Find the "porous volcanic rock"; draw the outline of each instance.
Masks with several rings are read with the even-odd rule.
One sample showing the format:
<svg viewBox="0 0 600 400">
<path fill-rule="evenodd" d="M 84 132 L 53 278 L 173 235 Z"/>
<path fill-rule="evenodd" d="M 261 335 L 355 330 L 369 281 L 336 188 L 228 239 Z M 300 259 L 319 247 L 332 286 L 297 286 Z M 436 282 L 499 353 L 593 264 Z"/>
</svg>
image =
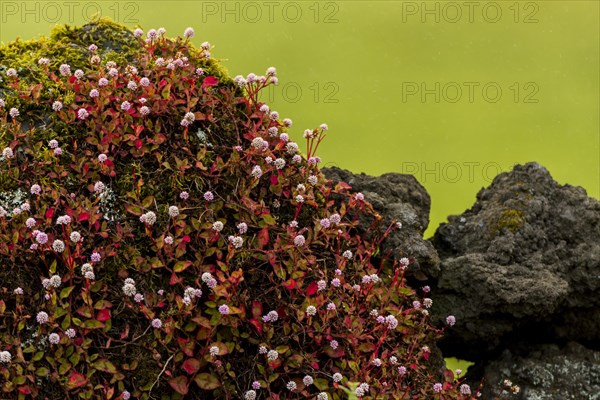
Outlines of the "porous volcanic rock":
<svg viewBox="0 0 600 400">
<path fill-rule="evenodd" d="M 552 344 L 537 345 L 521 356 L 515 354 L 508 350 L 504 351 L 498 359 L 486 364 L 483 373 L 485 383 L 481 399 L 516 400 L 600 400 L 600 352 L 592 350 L 574 342 L 570 342 L 564 347 Z M 513 393 L 503 384 L 506 379 L 519 387 L 518 393 Z"/>
<path fill-rule="evenodd" d="M 393 219 L 402 223 L 402 229 L 394 230 L 382 244 L 381 253 L 391 250 L 394 257 L 398 258 L 405 257 L 414 258 L 414 262 L 409 271 L 410 276 L 423 276 L 419 272 L 429 276 L 438 276 L 440 262 L 437 253 L 430 242 L 423 240 L 423 234 L 429 223 L 429 214 L 431 203 L 430 197 L 425 188 L 411 175 L 395 173 L 387 173 L 377 177 L 367 175 L 363 173 L 355 174 L 349 171 L 335 167 L 320 169 L 326 177 L 335 183 L 344 182 L 352 186 L 353 191 L 363 193 L 365 200 L 369 201 L 377 212 L 381 214 L 388 225 Z"/>
<path fill-rule="evenodd" d="M 441 225 L 433 238 L 433 243 L 442 260 L 440 273 L 433 287 L 433 318 L 440 322 L 449 314 L 456 315 L 457 322 L 440 344 L 445 356 L 450 356 L 477 361 L 496 357 L 504 350 L 526 346 L 532 343 L 563 343 L 575 341 L 599 350 L 600 328 L 600 202 L 587 196 L 584 188 L 557 184 L 545 168 L 535 163 L 516 166 L 512 171 L 498 175 L 489 187 L 481 190 L 473 207 L 461 215 L 449 217 L 449 222 Z"/>
</svg>

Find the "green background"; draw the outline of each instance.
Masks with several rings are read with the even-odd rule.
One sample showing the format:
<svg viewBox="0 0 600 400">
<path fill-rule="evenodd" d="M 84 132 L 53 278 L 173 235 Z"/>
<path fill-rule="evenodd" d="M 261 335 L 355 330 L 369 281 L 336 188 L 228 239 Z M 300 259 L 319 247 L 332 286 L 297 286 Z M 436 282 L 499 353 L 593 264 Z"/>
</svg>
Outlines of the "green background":
<svg viewBox="0 0 600 400">
<path fill-rule="evenodd" d="M 226 1 L 0 1 L 0 41 L 7 42 L 19 37 L 26 39 L 47 35 L 55 23 L 83 24 L 99 13 L 131 27 L 166 28 L 168 35 L 180 35 L 188 25 L 196 29 L 195 44 L 208 41 L 215 46 L 211 54 L 222 61 L 232 74 L 263 73 L 269 65 L 278 67 L 280 85 L 263 97 L 283 117 L 293 118 L 292 138 L 300 143 L 303 130 L 327 122 L 331 132 L 318 150 L 325 166 L 336 166 L 373 175 L 389 172 L 413 173 L 432 196 L 431 224 L 425 236 L 430 236 L 448 215 L 460 213 L 471 206 L 479 189 L 488 185 L 497 173 L 510 170 L 514 164 L 536 161 L 547 167 L 557 181 L 585 187 L 589 195 L 598 198 L 600 189 L 599 96 L 599 1 L 454 1 L 266 1 L 248 2 Z"/>
<path fill-rule="evenodd" d="M 263 73 L 268 66 L 277 66 L 281 84 L 263 96 L 282 116 L 294 119 L 293 138 L 300 142 L 303 130 L 327 121 L 331 131 L 319 150 L 323 163 L 373 175 L 394 171 L 414 174 L 432 196 L 431 224 L 425 236 L 430 236 L 448 215 L 460 213 L 471 206 L 479 189 L 488 185 L 497 173 L 510 170 L 515 164 L 534 160 L 546 166 L 557 181 L 585 187 L 589 195 L 598 198 L 600 189 L 599 102 L 599 1 L 424 1 L 117 1 L 0 1 L 0 40 L 6 42 L 19 37 L 30 39 L 46 33 L 57 23 L 83 24 L 97 12 L 132 27 L 152 28 L 165 27 L 168 35 L 180 35 L 188 25 L 196 29 L 195 44 L 207 41 L 214 45 L 213 56 L 222 60 L 232 74 Z"/>
</svg>

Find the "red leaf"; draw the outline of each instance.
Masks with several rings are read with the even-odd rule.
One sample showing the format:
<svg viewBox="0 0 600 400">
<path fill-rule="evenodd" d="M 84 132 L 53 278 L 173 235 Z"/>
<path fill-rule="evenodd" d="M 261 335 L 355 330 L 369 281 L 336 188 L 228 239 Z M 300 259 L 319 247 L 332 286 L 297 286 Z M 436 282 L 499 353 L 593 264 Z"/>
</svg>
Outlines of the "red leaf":
<svg viewBox="0 0 600 400">
<path fill-rule="evenodd" d="M 263 327 L 261 322 L 257 319 L 251 319 L 247 321 L 256 329 L 259 334 L 262 334 L 263 330 Z"/>
<path fill-rule="evenodd" d="M 332 358 L 340 358 L 344 356 L 346 354 L 341 346 L 338 347 L 334 350 L 331 346 L 327 346 L 325 353 L 328 355 Z"/>
<path fill-rule="evenodd" d="M 54 213 L 54 209 L 50 208 L 48 210 L 47 208 L 45 215 L 46 219 L 52 219 Z"/>
<path fill-rule="evenodd" d="M 182 369 L 186 371 L 188 374 L 192 375 L 196 373 L 200 368 L 200 362 L 198 359 L 190 358 L 185 361 L 182 365 Z"/>
<path fill-rule="evenodd" d="M 205 89 L 205 88 L 214 86 L 218 84 L 218 80 L 216 77 L 212 76 L 208 76 L 203 80 L 202 84 L 202 88 Z"/>
<path fill-rule="evenodd" d="M 429 353 L 425 352 L 423 355 L 424 359 L 427 360 L 428 360 L 429 356 Z"/>
<path fill-rule="evenodd" d="M 296 286 L 296 281 L 293 279 L 289 279 L 288 281 L 284 282 L 283 286 L 289 290 L 290 290 L 294 289 Z"/>
<path fill-rule="evenodd" d="M 342 181 L 343 182 L 339 182 L 335 187 L 335 190 L 337 191 L 344 190 L 348 190 L 353 188 L 348 184 L 347 183 Z"/>
<path fill-rule="evenodd" d="M 179 277 L 174 273 L 173 273 L 170 279 L 170 285 L 175 285 L 181 283 L 183 280 L 184 279 Z"/>
<path fill-rule="evenodd" d="M 182 395 L 186 395 L 188 392 L 188 381 L 186 377 L 184 376 L 179 376 L 169 380 L 169 385 L 177 392 Z"/>
<path fill-rule="evenodd" d="M 140 133 L 144 130 L 144 126 L 143 125 L 139 125 L 134 127 L 134 131 L 137 137 Z"/>
<path fill-rule="evenodd" d="M 138 149 L 140 149 L 141 148 L 143 143 L 141 139 L 136 139 L 134 143 L 135 143 L 135 147 Z"/>
<path fill-rule="evenodd" d="M 82 374 L 76 371 L 72 370 L 71 370 L 67 384 L 68 389 L 73 389 L 78 388 L 86 384 L 87 382 L 87 378 Z"/>
<path fill-rule="evenodd" d="M 128 337 L 129 333 L 129 326 L 130 325 L 126 324 L 125 328 L 120 334 L 120 339 L 122 340 Z"/>
<path fill-rule="evenodd" d="M 31 394 L 31 388 L 30 390 L 29 386 L 19 386 L 18 391 L 23 394 Z"/>
<path fill-rule="evenodd" d="M 270 180 L 271 184 L 273 185 L 277 185 L 278 183 L 278 177 L 275 175 L 271 175 Z"/>
<path fill-rule="evenodd" d="M 90 215 L 89 213 L 81 213 L 83 214 L 79 214 L 78 219 L 79 222 L 83 221 L 87 221 L 89 219 Z"/>
<path fill-rule="evenodd" d="M 104 322 L 110 319 L 111 317 L 111 313 L 109 309 L 103 309 L 98 312 L 97 315 L 96 319 L 99 321 Z"/>
<path fill-rule="evenodd" d="M 183 237 L 182 240 L 183 243 L 189 243 L 191 239 L 190 240 L 190 236 L 187 235 Z"/>
<path fill-rule="evenodd" d="M 312 282 L 307 288 L 306 291 L 306 295 L 309 296 L 310 296 L 316 293 L 318 289 L 318 286 L 316 282 Z"/>
<path fill-rule="evenodd" d="M 257 238 L 259 248 L 263 248 L 268 244 L 269 240 L 269 236 L 268 229 L 265 227 L 258 233 Z"/>
</svg>

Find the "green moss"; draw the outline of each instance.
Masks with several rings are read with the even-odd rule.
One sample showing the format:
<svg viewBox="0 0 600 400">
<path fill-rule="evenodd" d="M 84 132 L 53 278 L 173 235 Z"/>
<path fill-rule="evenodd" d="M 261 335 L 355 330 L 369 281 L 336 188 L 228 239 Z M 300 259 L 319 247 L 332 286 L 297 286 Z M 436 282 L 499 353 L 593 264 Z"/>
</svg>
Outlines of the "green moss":
<svg viewBox="0 0 600 400">
<path fill-rule="evenodd" d="M 72 71 L 88 67 L 90 54 L 87 47 L 92 43 L 98 46 L 98 55 L 102 58 L 102 65 L 109 61 L 113 61 L 120 65 L 131 64 L 137 66 L 135 61 L 144 58 L 140 56 L 144 51 L 130 29 L 111 20 L 103 17 L 80 27 L 75 27 L 68 25 L 57 25 L 51 32 L 50 37 L 43 36 L 38 39 L 26 40 L 18 39 L 0 46 L 0 97 L 6 97 L 10 94 L 14 94 L 14 89 L 7 87 L 3 72 L 10 68 L 15 68 L 19 75 L 20 88 L 25 88 L 31 84 L 42 83 L 43 87 L 41 99 L 48 99 L 56 92 L 63 92 L 56 82 L 52 82 L 46 75 L 42 67 L 38 64 L 38 60 L 44 57 L 49 59 L 49 70 L 58 71 L 60 64 L 67 63 L 71 66 Z M 233 82 L 226 69 L 215 59 L 205 59 L 201 54 L 201 50 L 191 46 L 190 51 L 190 62 L 204 69 L 206 75 L 212 75 L 218 77 L 220 81 L 229 83 Z M 17 106 L 30 107 L 30 105 L 21 104 L 15 99 L 9 99 L 7 106 Z"/>
<path fill-rule="evenodd" d="M 494 236 L 506 229 L 513 233 L 517 232 L 520 229 L 524 226 L 525 220 L 523 211 L 515 209 L 505 209 L 495 222 L 490 228 L 490 233 Z"/>
</svg>

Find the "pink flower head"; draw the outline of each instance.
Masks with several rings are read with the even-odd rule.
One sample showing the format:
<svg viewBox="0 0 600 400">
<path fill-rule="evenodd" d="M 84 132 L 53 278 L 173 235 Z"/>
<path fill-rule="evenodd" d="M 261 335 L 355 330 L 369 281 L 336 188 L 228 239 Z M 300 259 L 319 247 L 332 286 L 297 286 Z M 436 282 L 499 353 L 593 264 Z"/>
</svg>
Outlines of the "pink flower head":
<svg viewBox="0 0 600 400">
<path fill-rule="evenodd" d="M 294 239 L 294 244 L 299 247 L 304 245 L 305 243 L 305 237 L 302 235 L 297 235 Z"/>
<path fill-rule="evenodd" d="M 102 193 L 105 189 L 105 186 L 103 182 L 99 181 L 94 184 L 94 192 L 98 193 Z"/>
<path fill-rule="evenodd" d="M 203 196 L 206 201 L 212 201 L 214 198 L 214 196 L 212 192 L 208 191 L 206 192 L 205 192 Z"/>
<path fill-rule="evenodd" d="M 83 120 L 85 120 L 89 115 L 89 114 L 85 108 L 80 108 L 77 113 L 77 115 L 78 119 Z"/>
<path fill-rule="evenodd" d="M 130 103 L 127 101 L 123 101 L 120 106 L 121 110 L 126 111 L 128 111 L 131 107 L 131 103 Z"/>
<path fill-rule="evenodd" d="M 449 315 L 448 317 L 447 315 L 446 321 L 447 325 L 452 326 L 454 326 L 456 322 L 456 320 L 455 316 L 451 315 Z"/>
<path fill-rule="evenodd" d="M 225 305 L 221 305 L 218 309 L 219 313 L 223 315 L 228 315 L 230 312 L 230 310 L 228 306 L 224 304 Z"/>
<path fill-rule="evenodd" d="M 9 114 L 13 119 L 20 115 L 19 111 L 18 109 L 13 107 L 13 108 L 10 109 Z"/>
<path fill-rule="evenodd" d="M 108 81 L 106 78 L 100 78 L 98 82 L 98 84 L 100 87 L 107 86 L 109 82 Z"/>
<path fill-rule="evenodd" d="M 39 232 L 35 237 L 37 242 L 42 245 L 48 242 L 48 236 L 47 234 L 43 232 Z"/>
<path fill-rule="evenodd" d="M 58 101 L 54 101 L 52 105 L 52 109 L 57 112 L 61 110 L 63 107 L 63 106 L 62 102 Z"/>
<path fill-rule="evenodd" d="M 39 324 L 43 324 L 47 323 L 49 318 L 48 314 L 44 311 L 41 311 L 37 314 L 36 319 Z"/>
<path fill-rule="evenodd" d="M 192 38 L 195 34 L 195 32 L 193 28 L 191 27 L 189 27 L 185 29 L 184 33 L 184 37 L 188 38 Z"/>
<path fill-rule="evenodd" d="M 101 255 L 99 253 L 95 252 L 93 252 L 90 258 L 92 262 L 100 262 L 101 260 Z"/>
<path fill-rule="evenodd" d="M 435 383 L 433 386 L 433 388 L 434 392 L 439 393 L 441 392 L 443 388 L 441 383 Z"/>
<path fill-rule="evenodd" d="M 324 228 L 329 228 L 329 227 L 331 223 L 329 219 L 325 218 L 320 220 L 320 225 Z"/>
<path fill-rule="evenodd" d="M 14 154 L 12 149 L 10 147 L 6 147 L 2 152 L 2 155 L 7 159 L 13 158 Z"/>
<path fill-rule="evenodd" d="M 189 197 L 189 196 L 188 192 L 184 191 L 182 192 L 181 192 L 179 197 L 183 200 L 187 200 Z"/>
<path fill-rule="evenodd" d="M 61 75 L 66 76 L 71 75 L 71 73 L 70 66 L 67 64 L 63 64 L 59 66 L 59 71 Z"/>
<path fill-rule="evenodd" d="M 149 115 L 150 111 L 149 107 L 145 106 L 142 106 L 139 110 L 140 114 L 143 116 Z"/>
<path fill-rule="evenodd" d="M 52 344 L 58 344 L 60 340 L 60 338 L 58 334 L 56 333 L 51 333 L 48 338 L 49 343 Z"/>
<path fill-rule="evenodd" d="M 156 318 L 157 319 L 153 319 L 151 323 L 152 327 L 156 329 L 160 329 L 162 326 L 162 321 L 160 319 Z"/>
<path fill-rule="evenodd" d="M 143 34 L 143 30 L 139 28 L 137 28 L 138 29 L 135 29 L 133 34 L 135 35 L 133 36 L 138 38 L 142 36 Z"/>
<path fill-rule="evenodd" d="M 469 395 L 471 394 L 471 390 L 469 385 L 465 384 L 463 384 L 460 386 L 460 390 L 461 394 L 465 395 Z"/>
</svg>

